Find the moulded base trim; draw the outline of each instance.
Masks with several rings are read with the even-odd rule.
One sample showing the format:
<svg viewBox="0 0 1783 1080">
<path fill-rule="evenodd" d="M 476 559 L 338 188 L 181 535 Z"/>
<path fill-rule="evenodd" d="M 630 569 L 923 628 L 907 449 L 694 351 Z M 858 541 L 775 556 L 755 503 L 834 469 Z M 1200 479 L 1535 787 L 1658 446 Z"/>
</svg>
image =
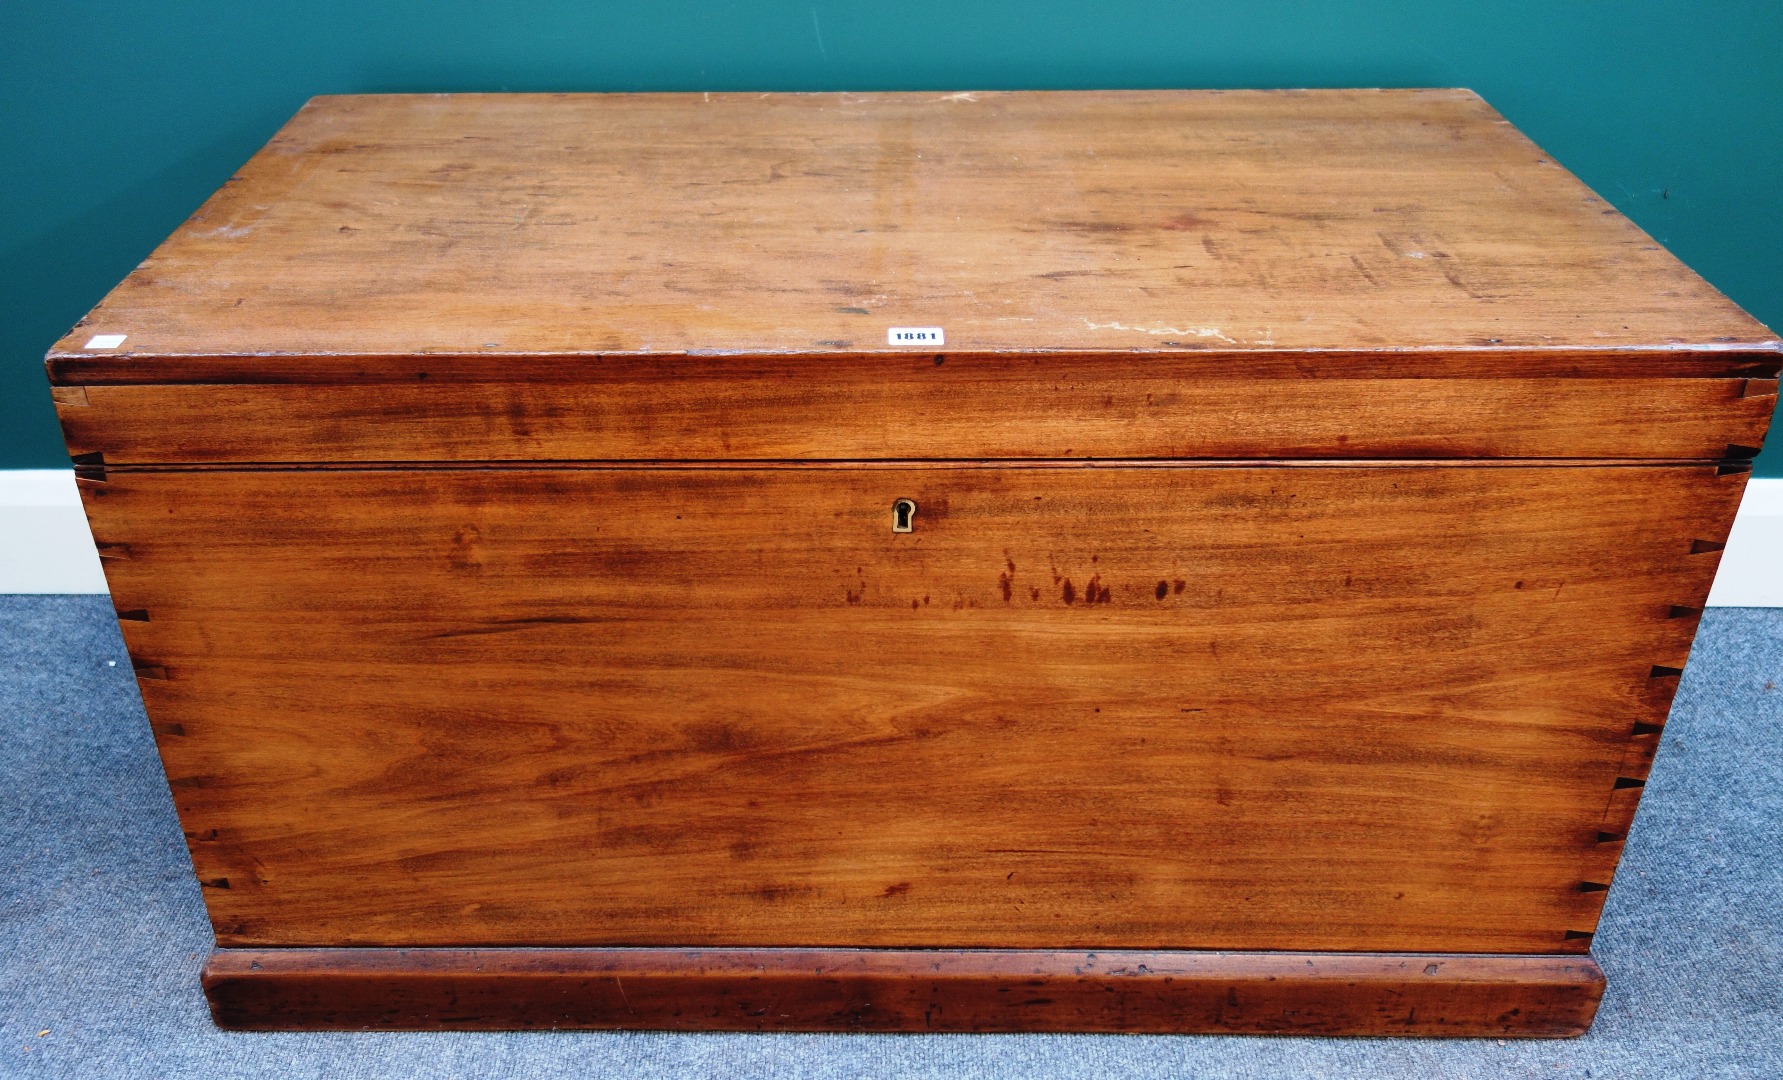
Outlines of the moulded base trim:
<svg viewBox="0 0 1783 1080">
<path fill-rule="evenodd" d="M 216 950 L 202 977 L 217 1025 L 231 1029 L 622 1029 L 767 1031 L 1100 1032 L 1539 1037 L 1574 1037 L 1588 1029 L 1604 990 L 1603 974 L 1590 956 L 1257 952 L 993 950 L 564 948 L 287 948 Z"/>
</svg>

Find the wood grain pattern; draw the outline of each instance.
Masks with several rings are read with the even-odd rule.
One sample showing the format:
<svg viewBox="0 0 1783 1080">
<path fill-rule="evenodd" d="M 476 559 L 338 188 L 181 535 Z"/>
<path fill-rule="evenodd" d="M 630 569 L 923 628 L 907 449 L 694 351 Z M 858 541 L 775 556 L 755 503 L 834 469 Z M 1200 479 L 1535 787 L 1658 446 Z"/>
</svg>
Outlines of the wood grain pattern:
<svg viewBox="0 0 1783 1080">
<path fill-rule="evenodd" d="M 1018 458 L 1750 458 L 1762 444 L 1776 399 L 1775 379 L 1708 377 L 1489 377 L 1403 378 L 1209 373 L 1202 363 L 1162 357 L 1124 366 L 1086 358 L 983 360 L 926 358 L 815 366 L 804 361 L 735 362 L 716 370 L 705 360 L 617 367 L 602 377 L 535 383 L 421 381 L 348 385 L 91 385 L 58 407 L 70 452 L 114 462 L 493 461 Z"/>
<path fill-rule="evenodd" d="M 1674 607 L 1701 608 L 1745 475 L 1709 467 L 1455 465 L 1034 467 L 987 467 L 166 470 L 118 468 L 83 486 L 123 626 L 222 945 L 738 945 L 1574 952 L 1588 944 L 1616 856 L 1599 835 L 1638 724 L 1661 723 L 1692 635 Z M 892 534 L 889 507 L 900 496 L 918 501 L 915 533 Z"/>
<path fill-rule="evenodd" d="M 897 952 L 856 950 L 471 950 L 278 949 L 217 951 L 203 977 L 217 1024 L 232 1029 L 612 1029 L 992 1032 L 1025 1031 L 1559 1037 L 1581 1034 L 1589 1025 L 1603 991 L 1603 974 L 1587 956 L 1503 957 L 1365 954 L 1001 951 L 989 952 Z"/>
<path fill-rule="evenodd" d="M 949 349 L 994 353 L 1234 351 L 1407 350 L 1405 369 L 1418 370 L 1419 351 L 1529 347 L 1629 348 L 1634 367 L 1647 351 L 1700 345 L 1775 354 L 1777 340 L 1546 156 L 1468 90 L 1351 91 L 754 95 L 436 95 L 317 98 L 51 352 L 52 362 L 79 359 L 91 334 L 128 334 L 113 369 L 151 371 L 166 357 L 188 369 L 207 356 L 233 367 L 248 359 L 268 377 L 299 373 L 318 356 L 461 354 L 669 355 L 890 353 L 889 326 L 944 326 Z"/>
</svg>

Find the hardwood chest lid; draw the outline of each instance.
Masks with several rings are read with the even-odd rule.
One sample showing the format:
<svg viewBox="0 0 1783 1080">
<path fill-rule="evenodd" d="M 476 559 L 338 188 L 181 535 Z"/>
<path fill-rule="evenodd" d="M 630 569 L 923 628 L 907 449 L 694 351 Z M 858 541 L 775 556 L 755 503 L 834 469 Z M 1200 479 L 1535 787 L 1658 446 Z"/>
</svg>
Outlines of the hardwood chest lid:
<svg viewBox="0 0 1783 1080">
<path fill-rule="evenodd" d="M 1586 188 L 1468 90 L 359 96 L 316 98 L 49 354 L 57 381 L 151 381 L 223 357 L 269 381 L 304 377 L 306 359 L 446 354 L 504 364 L 526 358 L 911 354 L 1402 351 L 1414 372 L 1421 353 L 1502 352 L 1510 366 L 1534 351 L 1776 352 L 1775 337 Z"/>
</svg>

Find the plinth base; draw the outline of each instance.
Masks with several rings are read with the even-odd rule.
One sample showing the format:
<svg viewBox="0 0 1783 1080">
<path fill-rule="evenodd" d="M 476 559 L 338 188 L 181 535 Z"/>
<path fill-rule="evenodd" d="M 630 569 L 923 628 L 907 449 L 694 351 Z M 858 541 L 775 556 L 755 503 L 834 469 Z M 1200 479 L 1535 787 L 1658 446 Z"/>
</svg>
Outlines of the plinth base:
<svg viewBox="0 0 1783 1080">
<path fill-rule="evenodd" d="M 480 949 L 218 949 L 202 978 L 218 1026 L 233 1029 L 624 1029 L 761 1031 L 1088 1032 L 1545 1037 L 1577 1036 L 1589 1027 L 1604 989 L 1603 973 L 1589 956 L 1133 951 L 602 948 Z"/>
</svg>

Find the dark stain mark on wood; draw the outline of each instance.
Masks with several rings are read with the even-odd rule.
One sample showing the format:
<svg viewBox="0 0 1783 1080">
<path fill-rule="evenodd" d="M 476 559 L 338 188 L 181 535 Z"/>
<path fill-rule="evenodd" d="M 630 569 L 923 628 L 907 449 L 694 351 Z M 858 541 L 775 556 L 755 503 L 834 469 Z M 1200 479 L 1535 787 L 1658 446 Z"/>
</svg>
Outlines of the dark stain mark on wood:
<svg viewBox="0 0 1783 1080">
<path fill-rule="evenodd" d="M 1135 226 L 1126 223 L 1099 221 L 1059 221 L 1051 223 L 1051 227 L 1063 231 L 1081 233 L 1091 235 L 1116 235 L 1134 231 Z"/>
<path fill-rule="evenodd" d="M 542 616 L 495 620 L 482 626 L 448 630 L 429 635 L 424 640 L 445 639 L 520 631 L 550 626 L 592 624 L 616 621 L 613 616 Z"/>
<path fill-rule="evenodd" d="M 1358 273 L 1372 286 L 1379 287 L 1381 283 L 1356 255 L 1350 254 L 1349 260 Z"/>
<path fill-rule="evenodd" d="M 1164 220 L 1161 224 L 1162 228 L 1174 231 L 1189 231 L 1205 228 L 1214 223 L 1192 212 L 1183 212 Z"/>
<path fill-rule="evenodd" d="M 755 745 L 756 740 L 748 731 L 723 722 L 711 721 L 690 724 L 682 729 L 689 748 L 698 752 L 721 753 L 742 750 Z"/>
<path fill-rule="evenodd" d="M 1659 665 L 1652 665 L 1649 677 L 1653 679 L 1679 677 L 1683 673 L 1681 668 Z"/>
<path fill-rule="evenodd" d="M 1613 788 L 1617 790 L 1635 788 L 1643 788 L 1645 784 L 1646 780 L 1635 778 L 1618 776 L 1613 784 Z"/>
</svg>

